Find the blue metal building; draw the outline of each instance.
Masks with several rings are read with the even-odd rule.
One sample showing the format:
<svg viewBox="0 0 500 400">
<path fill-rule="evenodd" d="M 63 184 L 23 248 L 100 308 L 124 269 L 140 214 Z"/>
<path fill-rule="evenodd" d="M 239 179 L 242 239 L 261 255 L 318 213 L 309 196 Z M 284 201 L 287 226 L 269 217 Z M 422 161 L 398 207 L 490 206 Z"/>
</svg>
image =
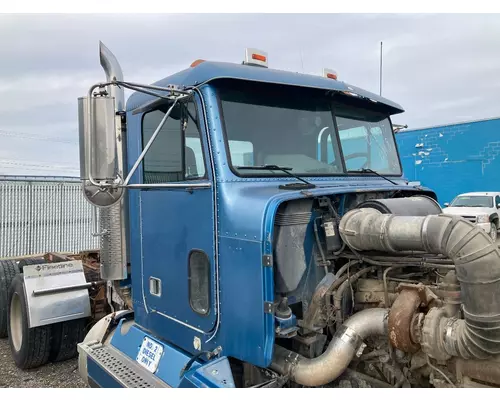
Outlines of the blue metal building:
<svg viewBox="0 0 500 400">
<path fill-rule="evenodd" d="M 457 195 L 464 192 L 481 191 L 500 191 L 500 118 L 494 118 L 447 125 L 435 126 L 421 129 L 400 131 L 396 136 L 398 146 L 401 157 L 405 177 L 411 181 L 419 181 L 422 185 L 433 189 L 437 194 L 440 203 L 449 202 Z"/>
</svg>

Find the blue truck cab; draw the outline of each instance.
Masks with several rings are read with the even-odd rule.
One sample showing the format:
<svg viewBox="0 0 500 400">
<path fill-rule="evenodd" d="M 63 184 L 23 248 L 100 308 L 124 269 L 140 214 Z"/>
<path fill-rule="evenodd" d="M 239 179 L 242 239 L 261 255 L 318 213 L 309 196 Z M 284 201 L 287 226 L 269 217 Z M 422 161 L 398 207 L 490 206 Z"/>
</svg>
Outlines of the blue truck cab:
<svg viewBox="0 0 500 400">
<path fill-rule="evenodd" d="M 79 346 L 79 367 L 81 375 L 93 387 L 258 387 L 335 385 L 338 376 L 319 381 L 298 379 L 294 382 L 282 358 L 297 355 L 313 360 L 323 356 L 325 346 L 337 335 L 349 333 L 342 324 L 370 305 L 348 288 L 325 303 L 321 289 L 333 287 L 346 271 L 367 281 L 381 279 L 377 271 L 363 269 L 349 258 L 337 224 L 346 212 L 367 203 L 387 204 L 396 199 L 402 215 L 417 203 L 403 203 L 414 197 L 434 205 L 436 197 L 432 190 L 411 186 L 404 180 L 390 116 L 403 112 L 401 105 L 338 80 L 330 70 L 319 76 L 269 69 L 267 53 L 248 48 L 243 64 L 197 60 L 188 68 L 148 86 L 124 81 L 115 57 L 101 43 L 101 59 L 108 81 L 93 86 L 82 102 L 81 123 L 82 177 L 85 197 L 98 207 L 102 248 L 101 275 L 114 290 L 113 313 L 96 323 Z M 124 104 L 124 88 L 136 91 Z"/>
</svg>

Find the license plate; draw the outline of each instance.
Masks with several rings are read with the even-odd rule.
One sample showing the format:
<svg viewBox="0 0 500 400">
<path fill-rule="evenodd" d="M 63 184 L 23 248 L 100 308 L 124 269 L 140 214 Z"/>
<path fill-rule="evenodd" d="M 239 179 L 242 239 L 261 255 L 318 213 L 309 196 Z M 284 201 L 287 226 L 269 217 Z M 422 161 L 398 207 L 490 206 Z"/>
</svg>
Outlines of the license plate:
<svg viewBox="0 0 500 400">
<path fill-rule="evenodd" d="M 163 346 L 147 337 L 145 337 L 142 344 L 136 359 L 137 362 L 145 368 L 152 373 L 155 373 L 158 367 L 159 362 L 163 353 Z"/>
</svg>

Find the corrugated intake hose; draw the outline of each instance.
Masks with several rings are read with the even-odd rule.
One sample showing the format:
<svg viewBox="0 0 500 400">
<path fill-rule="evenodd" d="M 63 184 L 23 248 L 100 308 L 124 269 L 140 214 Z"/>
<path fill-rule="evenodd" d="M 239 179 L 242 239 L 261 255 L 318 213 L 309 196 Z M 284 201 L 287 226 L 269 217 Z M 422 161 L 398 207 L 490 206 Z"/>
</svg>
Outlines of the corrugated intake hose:
<svg viewBox="0 0 500 400">
<path fill-rule="evenodd" d="M 376 210 L 367 208 L 351 210 L 341 220 L 339 229 L 341 237 L 348 246 L 359 251 L 375 250 L 389 252 L 413 250 L 445 255 L 454 261 L 457 277 L 460 282 L 464 319 L 448 318 L 438 310 L 431 310 L 424 319 L 422 348 L 429 353 L 468 358 L 484 359 L 500 353 L 500 252 L 498 247 L 483 230 L 460 217 L 444 215 L 432 215 L 424 217 L 412 217 L 383 214 Z"/>
<path fill-rule="evenodd" d="M 305 386 L 320 386 L 331 382 L 337 378 L 345 371 L 366 337 L 377 335 L 383 336 L 387 334 L 387 309 L 374 308 L 360 311 L 347 320 L 335 334 L 324 353 L 313 359 L 307 358 L 279 346 L 275 346 L 271 368 L 279 373 L 289 376 L 292 381 Z"/>
</svg>

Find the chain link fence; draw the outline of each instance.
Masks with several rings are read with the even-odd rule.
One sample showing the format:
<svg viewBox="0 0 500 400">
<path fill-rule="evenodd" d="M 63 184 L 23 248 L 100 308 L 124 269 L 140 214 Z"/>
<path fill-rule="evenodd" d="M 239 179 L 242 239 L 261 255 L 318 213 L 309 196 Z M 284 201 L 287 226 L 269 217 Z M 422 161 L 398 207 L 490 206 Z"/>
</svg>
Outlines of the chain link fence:
<svg viewBox="0 0 500 400">
<path fill-rule="evenodd" d="M 84 198 L 81 192 L 81 186 L 78 178 L 64 177 L 24 177 L 0 176 L 0 258 L 13 257 L 51 252 L 69 252 L 74 253 L 85 250 L 98 249 L 99 245 L 98 238 L 92 237 L 92 207 Z"/>
</svg>

